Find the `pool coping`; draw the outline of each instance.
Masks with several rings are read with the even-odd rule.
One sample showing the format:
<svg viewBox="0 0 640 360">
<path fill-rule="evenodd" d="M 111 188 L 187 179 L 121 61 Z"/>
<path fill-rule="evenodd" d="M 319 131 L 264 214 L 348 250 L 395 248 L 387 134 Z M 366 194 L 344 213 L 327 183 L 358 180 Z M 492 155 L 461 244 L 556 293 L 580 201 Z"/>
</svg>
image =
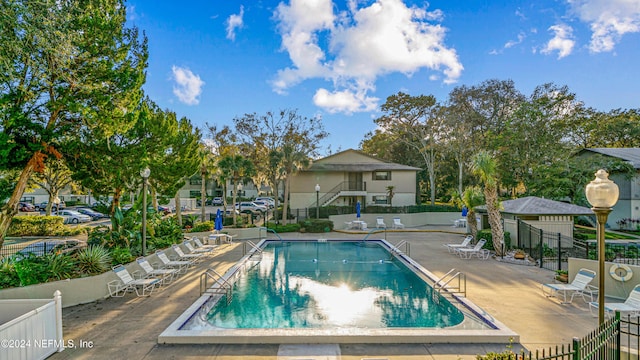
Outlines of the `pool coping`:
<svg viewBox="0 0 640 360">
<path fill-rule="evenodd" d="M 466 343 L 470 344 L 519 342 L 519 335 L 494 318 L 489 314 L 465 298 L 454 294 L 448 294 L 494 329 L 470 329 L 461 324 L 452 328 L 440 329 L 418 328 L 343 328 L 321 329 L 213 329 L 183 330 L 179 329 L 200 311 L 201 307 L 214 298 L 222 295 L 203 294 L 158 336 L 158 343 L 163 344 L 289 344 L 322 343 L 361 344 L 368 343 L 386 344 L 399 343 Z M 382 243 L 393 254 L 402 261 L 435 282 L 436 277 L 410 257 L 385 240 L 381 239 L 372 239 L 367 241 Z M 222 276 L 226 280 L 240 276 L 241 272 L 249 263 L 251 258 L 260 252 L 253 248 Z M 316 241 L 354 241 L 343 239 L 319 239 Z M 274 240 L 262 239 L 256 246 L 261 249 L 265 242 Z M 306 241 L 314 240 L 297 240 L 287 239 L 286 242 Z"/>
</svg>

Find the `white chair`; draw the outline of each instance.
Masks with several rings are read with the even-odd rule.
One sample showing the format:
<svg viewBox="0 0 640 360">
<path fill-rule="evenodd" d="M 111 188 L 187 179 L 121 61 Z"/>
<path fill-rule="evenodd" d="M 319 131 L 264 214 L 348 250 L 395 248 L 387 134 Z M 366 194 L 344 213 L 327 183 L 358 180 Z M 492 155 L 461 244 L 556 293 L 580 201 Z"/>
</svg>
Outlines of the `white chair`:
<svg viewBox="0 0 640 360">
<path fill-rule="evenodd" d="M 456 243 L 442 244 L 446 247 L 447 247 L 449 252 L 452 253 L 456 253 L 458 249 L 465 248 L 469 248 L 469 245 L 473 239 L 473 235 L 469 235 L 465 237 L 465 239 L 461 242 L 463 243 Z"/>
<path fill-rule="evenodd" d="M 386 224 L 384 223 L 384 219 L 381 217 L 377 217 L 376 222 L 376 227 L 377 229 L 381 228 L 386 229 Z"/>
<path fill-rule="evenodd" d="M 138 279 L 134 279 L 128 271 L 123 265 L 120 264 L 113 267 L 112 269 L 116 275 L 118 275 L 119 279 L 111 281 L 107 284 L 109 292 L 112 297 L 122 297 L 129 291 L 135 290 L 137 296 L 149 296 L 155 287 L 160 284 L 160 279 L 150 278 Z"/>
<path fill-rule="evenodd" d="M 195 244 L 197 249 L 201 248 L 204 249 L 213 249 L 217 248 L 217 245 L 203 244 L 198 237 L 193 237 L 192 240 Z"/>
<path fill-rule="evenodd" d="M 552 284 L 542 284 L 542 292 L 547 297 L 558 297 L 561 295 L 563 304 L 571 303 L 575 295 L 580 295 L 584 298 L 587 293 L 590 297 L 598 287 L 596 287 L 588 284 L 596 277 L 596 272 L 588 269 L 582 268 L 578 272 L 572 282 L 568 284 L 550 283 Z M 570 294 L 569 302 L 566 300 Z"/>
<path fill-rule="evenodd" d="M 176 260 L 170 260 L 166 254 L 161 249 L 156 252 L 157 257 L 161 263 L 162 266 L 167 267 L 173 268 L 177 269 L 179 274 L 184 274 L 193 263 L 192 261 Z"/>
<path fill-rule="evenodd" d="M 486 249 L 482 249 L 486 242 L 486 239 L 480 239 L 473 248 L 459 248 L 455 251 L 460 255 L 461 258 L 465 259 L 469 259 L 475 255 L 478 259 L 483 259 L 485 260 L 489 258 L 490 252 Z"/>
<path fill-rule="evenodd" d="M 178 270 L 173 268 L 159 268 L 157 269 L 152 266 L 145 257 L 140 257 L 136 259 L 138 264 L 142 269 L 142 276 L 139 278 L 156 278 L 161 280 L 161 284 L 164 285 L 169 284 L 178 274 Z M 136 271 L 133 275 L 135 276 L 140 272 Z"/>
<path fill-rule="evenodd" d="M 396 218 L 398 217 L 394 218 L 393 219 L 393 223 L 392 228 L 395 229 L 404 229 L 404 224 L 402 224 L 400 218 Z"/>
<path fill-rule="evenodd" d="M 175 252 L 178 257 L 176 260 L 188 260 L 193 262 L 197 262 L 203 259 L 203 254 L 195 254 L 193 253 L 185 254 L 181 247 L 177 244 L 175 244 L 171 246 L 174 252 Z"/>
<path fill-rule="evenodd" d="M 633 316 L 640 316 L 640 285 L 636 285 L 631 291 L 627 299 L 623 302 L 605 302 L 604 306 L 606 315 L 610 316 L 617 311 L 627 313 L 629 313 Z M 593 301 L 589 303 L 592 315 L 598 316 L 596 311 L 594 315 L 594 311 L 598 309 L 599 303 Z"/>
<path fill-rule="evenodd" d="M 212 252 L 214 248 L 196 248 L 188 241 L 184 241 L 183 244 L 191 254 L 207 254 Z"/>
</svg>

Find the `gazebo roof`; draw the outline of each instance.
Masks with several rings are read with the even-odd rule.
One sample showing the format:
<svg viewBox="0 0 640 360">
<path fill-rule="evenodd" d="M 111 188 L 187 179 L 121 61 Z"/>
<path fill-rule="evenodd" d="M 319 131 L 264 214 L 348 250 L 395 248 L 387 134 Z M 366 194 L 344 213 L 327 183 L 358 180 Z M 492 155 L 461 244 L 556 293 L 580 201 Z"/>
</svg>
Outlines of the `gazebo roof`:
<svg viewBox="0 0 640 360">
<path fill-rule="evenodd" d="M 506 214 L 523 215 L 570 215 L 574 216 L 585 215 L 593 215 L 593 211 L 589 208 L 553 200 L 552 200 L 532 196 L 511 200 L 502 201 L 502 207 L 501 212 Z M 486 212 L 486 206 L 484 205 L 477 208 L 482 210 L 481 211 Z"/>
</svg>

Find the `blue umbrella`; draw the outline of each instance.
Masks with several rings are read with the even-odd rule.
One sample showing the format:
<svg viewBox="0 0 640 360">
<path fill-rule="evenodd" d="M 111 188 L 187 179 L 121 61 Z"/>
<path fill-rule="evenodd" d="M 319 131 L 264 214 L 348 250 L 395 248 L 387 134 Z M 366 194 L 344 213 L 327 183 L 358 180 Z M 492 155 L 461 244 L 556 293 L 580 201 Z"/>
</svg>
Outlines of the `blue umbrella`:
<svg viewBox="0 0 640 360">
<path fill-rule="evenodd" d="M 358 201 L 356 205 L 356 215 L 358 219 L 360 218 L 361 214 L 361 205 L 359 201 Z"/>
<path fill-rule="evenodd" d="M 220 209 L 218 209 L 216 215 L 216 217 L 214 223 L 214 229 L 218 231 L 222 230 L 223 226 L 223 222 Z"/>
<path fill-rule="evenodd" d="M 466 206 L 464 206 L 462 207 L 462 211 L 461 215 L 462 217 L 466 217 L 468 212 L 468 210 Z"/>
</svg>

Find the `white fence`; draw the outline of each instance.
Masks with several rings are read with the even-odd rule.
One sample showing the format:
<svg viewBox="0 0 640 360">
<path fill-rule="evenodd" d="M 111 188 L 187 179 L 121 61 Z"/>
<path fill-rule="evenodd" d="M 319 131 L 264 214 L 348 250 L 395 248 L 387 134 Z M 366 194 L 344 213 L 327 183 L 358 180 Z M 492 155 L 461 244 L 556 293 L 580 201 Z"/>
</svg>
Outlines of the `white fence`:
<svg viewBox="0 0 640 360">
<path fill-rule="evenodd" d="M 62 301 L 60 291 L 55 291 L 53 299 L 28 299 L 0 300 L 0 355 L 0 359 L 44 359 L 56 352 L 64 351 L 64 342 L 62 328 Z"/>
</svg>

